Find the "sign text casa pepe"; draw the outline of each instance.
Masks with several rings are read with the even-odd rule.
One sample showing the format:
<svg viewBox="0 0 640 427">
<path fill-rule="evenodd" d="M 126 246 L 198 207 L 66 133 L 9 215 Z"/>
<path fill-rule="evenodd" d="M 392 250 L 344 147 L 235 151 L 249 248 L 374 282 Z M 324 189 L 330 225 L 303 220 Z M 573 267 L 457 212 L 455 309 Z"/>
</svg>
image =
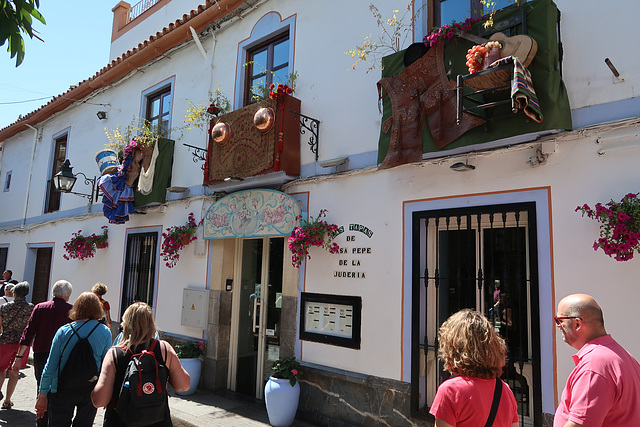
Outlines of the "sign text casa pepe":
<svg viewBox="0 0 640 427">
<path fill-rule="evenodd" d="M 367 273 L 362 271 L 364 258 L 372 254 L 372 250 L 371 246 L 367 246 L 365 236 L 370 239 L 374 232 L 362 224 L 349 224 L 348 230 L 349 234 L 346 235 L 346 239 L 347 245 L 341 245 L 337 253 L 338 257 L 338 270 L 335 270 L 333 276 L 337 278 L 346 278 L 365 279 Z M 333 236 L 334 238 L 345 232 L 344 226 L 340 226 Z M 362 236 L 358 233 L 364 234 Z"/>
</svg>

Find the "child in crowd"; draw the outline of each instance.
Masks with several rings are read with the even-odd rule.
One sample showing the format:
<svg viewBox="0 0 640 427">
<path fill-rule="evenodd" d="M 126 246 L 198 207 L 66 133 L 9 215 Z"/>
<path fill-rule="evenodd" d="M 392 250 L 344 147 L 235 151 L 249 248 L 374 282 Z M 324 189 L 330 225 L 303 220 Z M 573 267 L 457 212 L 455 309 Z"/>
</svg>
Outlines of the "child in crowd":
<svg viewBox="0 0 640 427">
<path fill-rule="evenodd" d="M 102 283 L 98 282 L 92 287 L 92 291 L 99 299 L 102 305 L 105 315 L 101 322 L 106 325 L 110 330 L 112 322 L 110 315 L 110 305 L 107 301 L 102 298 L 107 293 L 108 289 L 106 285 Z"/>
</svg>

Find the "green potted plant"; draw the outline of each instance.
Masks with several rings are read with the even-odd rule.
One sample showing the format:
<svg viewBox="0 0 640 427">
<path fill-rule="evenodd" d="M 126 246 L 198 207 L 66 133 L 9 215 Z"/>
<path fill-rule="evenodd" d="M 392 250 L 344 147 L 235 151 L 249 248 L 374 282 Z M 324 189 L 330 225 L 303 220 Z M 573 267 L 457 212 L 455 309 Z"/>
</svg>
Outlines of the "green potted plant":
<svg viewBox="0 0 640 427">
<path fill-rule="evenodd" d="M 152 126 L 148 120 L 138 117 L 134 117 L 129 125 L 122 129 L 118 126 L 114 129 L 110 131 L 106 127 L 104 128 L 108 143 L 105 144 L 106 149 L 114 151 L 122 158 L 124 150 L 132 145 L 132 141 L 135 141 L 132 147 L 148 148 L 152 148 L 161 136 L 161 131 Z"/>
<path fill-rule="evenodd" d="M 204 352 L 204 344 L 200 341 L 186 341 L 175 345 L 175 351 L 183 367 L 190 374 L 190 386 L 188 390 L 184 391 L 176 391 L 177 394 L 182 395 L 190 395 L 196 393 L 200 378 L 202 362 L 200 358 Z"/>
<path fill-rule="evenodd" d="M 270 424 L 273 426 L 289 426 L 293 423 L 299 402 L 300 388 L 297 376 L 301 374 L 300 370 L 301 366 L 295 357 L 282 357 L 274 362 L 271 369 L 273 373 L 270 377 L 265 386 L 265 402 Z"/>
<path fill-rule="evenodd" d="M 593 245 L 594 250 L 602 249 L 608 255 L 618 261 L 626 261 L 632 259 L 635 251 L 640 252 L 640 200 L 637 193 L 629 193 L 623 197 L 619 203 L 612 200 L 604 205 L 598 202 L 593 210 L 586 204 L 577 207 L 575 211 L 581 211 L 582 215 L 600 222 L 600 238 L 595 241 Z"/>
<path fill-rule="evenodd" d="M 213 92 L 209 92 L 209 105 L 205 106 L 200 104 L 193 104 L 191 101 L 187 100 L 189 107 L 186 111 L 186 115 L 184 121 L 187 125 L 186 129 L 189 130 L 195 128 L 206 129 L 213 118 L 230 112 L 231 108 L 231 103 L 227 97 L 222 92 L 219 85 L 218 88 Z"/>
<path fill-rule="evenodd" d="M 100 249 L 108 247 L 108 227 L 106 226 L 102 226 L 101 229 L 102 229 L 102 233 L 98 235 L 94 234 L 90 235 L 89 237 L 94 243 L 96 247 L 96 248 Z"/>
<path fill-rule="evenodd" d="M 199 224 L 195 222 L 194 214 L 190 212 L 186 225 L 169 227 L 162 233 L 163 241 L 160 255 L 168 268 L 173 268 L 179 259 L 179 251 L 191 242 L 191 241 L 196 240 L 195 232 Z"/>
<path fill-rule="evenodd" d="M 309 251 L 309 247 L 314 246 L 323 247 L 331 253 L 338 253 L 339 247 L 333 240 L 334 234 L 338 229 L 337 225 L 328 223 L 320 218 L 326 217 L 327 210 L 322 209 L 316 218 L 311 217 L 300 226 L 293 229 L 292 233 L 288 239 L 288 246 L 292 254 L 292 265 L 298 269 L 301 263 L 306 257 L 310 258 Z M 298 220 L 302 220 L 302 216 L 298 216 Z"/>
</svg>

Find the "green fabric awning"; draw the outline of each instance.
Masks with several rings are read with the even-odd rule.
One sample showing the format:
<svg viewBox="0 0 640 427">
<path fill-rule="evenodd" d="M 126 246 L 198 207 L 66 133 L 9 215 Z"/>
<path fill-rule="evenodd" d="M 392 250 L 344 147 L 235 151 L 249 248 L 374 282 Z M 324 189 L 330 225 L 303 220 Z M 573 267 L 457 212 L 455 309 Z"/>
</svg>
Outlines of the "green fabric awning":
<svg viewBox="0 0 640 427">
<path fill-rule="evenodd" d="M 570 107 L 566 89 L 563 83 L 559 67 L 559 50 L 557 36 L 558 9 L 552 0 L 535 0 L 526 3 L 520 8 L 512 7 L 495 14 L 494 21 L 498 22 L 520 13 L 522 7 L 526 11 L 528 34 L 535 39 L 538 45 L 537 53 L 529 68 L 544 118 L 541 124 L 528 119 L 521 113 L 502 119 L 497 119 L 484 126 L 479 126 L 469 131 L 442 149 L 438 149 L 435 145 L 425 116 L 422 134 L 423 153 L 441 152 L 467 146 L 498 140 L 518 135 L 558 129 L 568 130 L 572 128 Z M 465 64 L 467 50 L 475 44 L 463 38 L 454 37 L 446 42 L 444 49 L 444 63 L 450 80 L 455 81 L 458 74 L 469 74 Z M 395 76 L 404 69 L 404 50 L 384 58 L 382 77 Z M 379 142 L 378 163 L 383 162 L 389 147 L 391 130 L 386 134 L 381 128 Z M 392 115 L 390 99 L 386 95 L 383 99 L 383 115 L 381 123 L 385 122 Z"/>
<path fill-rule="evenodd" d="M 172 168 L 173 156 L 175 141 L 168 139 L 162 138 L 157 141 L 159 153 L 156 162 L 153 180 L 153 188 L 150 194 L 144 195 L 134 190 L 134 206 L 139 207 L 151 204 L 161 204 L 166 202 L 166 191 L 169 186 Z M 137 188 L 137 181 L 133 188 Z"/>
</svg>

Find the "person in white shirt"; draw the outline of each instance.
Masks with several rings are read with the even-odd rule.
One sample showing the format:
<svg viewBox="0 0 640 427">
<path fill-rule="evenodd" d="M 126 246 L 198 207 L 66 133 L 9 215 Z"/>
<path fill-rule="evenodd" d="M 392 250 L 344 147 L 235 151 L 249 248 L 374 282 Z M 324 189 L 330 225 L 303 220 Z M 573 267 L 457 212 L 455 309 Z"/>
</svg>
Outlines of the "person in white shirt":
<svg viewBox="0 0 640 427">
<path fill-rule="evenodd" d="M 14 284 L 9 283 L 5 285 L 4 290 L 4 294 L 0 299 L 0 305 L 2 305 L 9 302 L 14 300 L 13 291 Z"/>
</svg>

